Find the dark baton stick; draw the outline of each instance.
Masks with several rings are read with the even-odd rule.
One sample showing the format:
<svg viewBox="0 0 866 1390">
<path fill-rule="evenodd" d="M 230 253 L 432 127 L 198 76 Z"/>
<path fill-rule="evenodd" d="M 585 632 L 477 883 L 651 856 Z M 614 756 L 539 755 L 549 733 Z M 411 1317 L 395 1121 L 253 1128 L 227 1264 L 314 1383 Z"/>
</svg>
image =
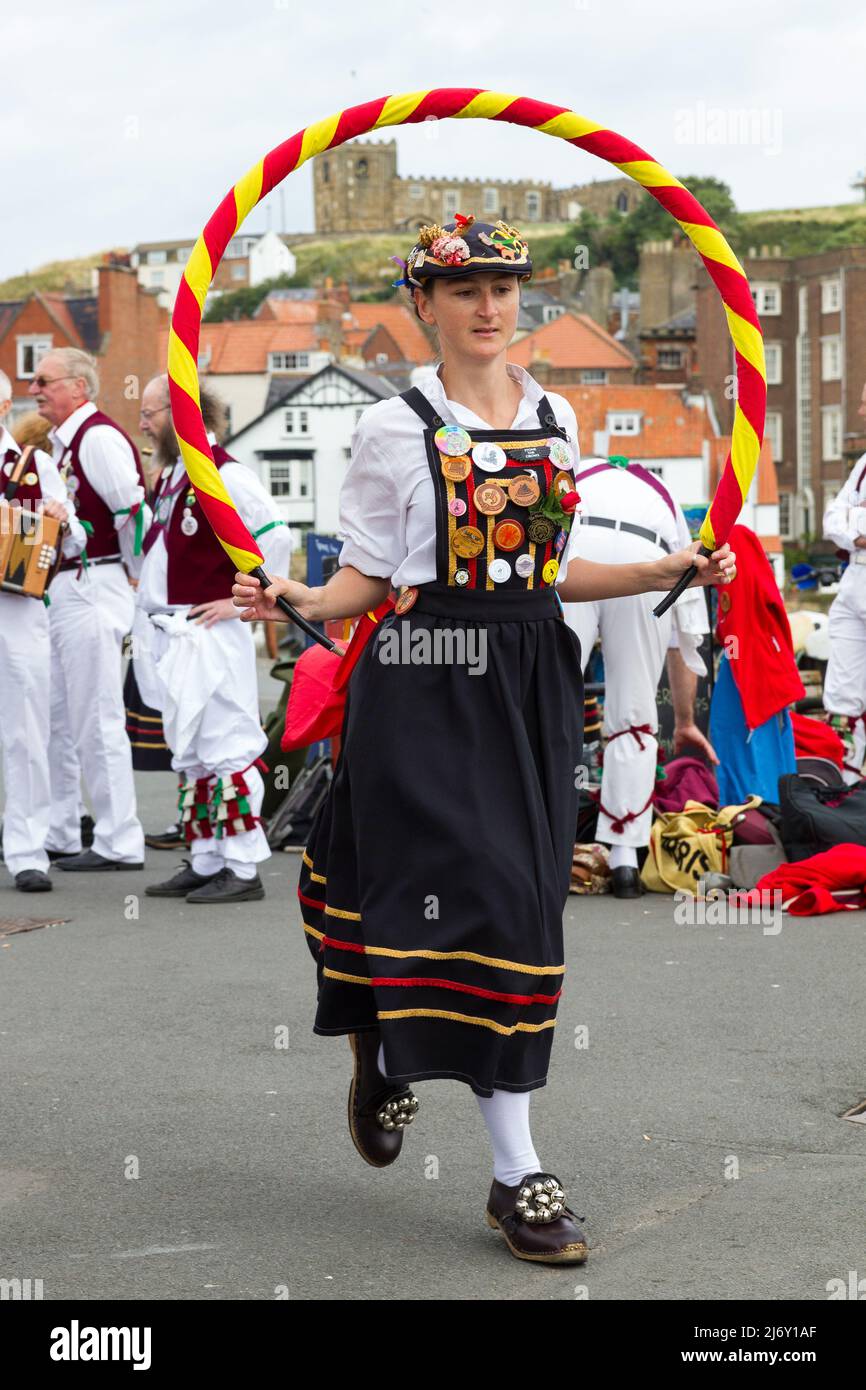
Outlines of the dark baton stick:
<svg viewBox="0 0 866 1390">
<path fill-rule="evenodd" d="M 277 596 L 276 601 L 277 606 L 298 626 L 310 637 L 328 650 L 343 655 L 343 650 L 332 639 L 320 632 L 297 612 L 282 596 Z M 263 589 L 270 586 L 271 581 L 262 567 L 259 566 L 249 572 L 252 576 L 258 579 Z"/>
<path fill-rule="evenodd" d="M 692 565 L 689 569 L 684 572 L 680 579 L 653 610 L 654 616 L 661 617 L 676 601 L 697 575 L 698 571 L 696 566 Z M 701 545 L 697 554 L 709 558 L 713 552 L 709 551 L 705 546 Z"/>
</svg>

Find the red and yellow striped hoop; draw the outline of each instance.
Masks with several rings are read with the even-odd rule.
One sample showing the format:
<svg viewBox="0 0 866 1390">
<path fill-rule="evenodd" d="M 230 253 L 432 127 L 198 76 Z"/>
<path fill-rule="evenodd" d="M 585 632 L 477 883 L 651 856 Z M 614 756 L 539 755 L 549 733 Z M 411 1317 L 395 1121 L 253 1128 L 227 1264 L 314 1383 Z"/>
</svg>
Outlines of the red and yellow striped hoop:
<svg viewBox="0 0 866 1390">
<path fill-rule="evenodd" d="M 370 131 L 431 119 L 490 119 L 520 125 L 563 140 L 606 160 L 645 188 L 674 217 L 694 245 L 721 296 L 736 356 L 736 398 L 731 450 L 701 532 L 701 542 L 711 552 L 724 542 L 748 493 L 756 467 L 763 434 L 766 403 L 766 377 L 762 334 L 745 273 L 719 228 L 685 186 L 641 148 L 620 135 L 561 106 L 481 89 L 446 88 L 383 97 L 342 111 L 296 133 L 253 166 L 228 193 L 207 224 L 186 265 L 173 312 L 168 355 L 168 372 L 173 420 L 186 469 L 211 526 L 238 570 L 250 573 L 263 559 L 219 477 L 200 411 L 197 363 L 202 310 L 205 297 L 227 245 L 254 206 L 308 159 Z"/>
</svg>

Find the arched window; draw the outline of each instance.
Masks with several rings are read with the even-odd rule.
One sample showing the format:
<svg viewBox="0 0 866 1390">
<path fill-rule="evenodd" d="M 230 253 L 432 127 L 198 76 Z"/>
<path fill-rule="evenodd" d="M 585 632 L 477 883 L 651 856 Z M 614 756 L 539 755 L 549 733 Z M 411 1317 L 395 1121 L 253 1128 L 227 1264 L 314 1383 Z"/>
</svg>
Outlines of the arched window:
<svg viewBox="0 0 866 1390">
<path fill-rule="evenodd" d="M 366 179 L 368 176 L 368 163 L 366 159 L 358 159 L 356 166 L 356 175 L 358 179 Z"/>
<path fill-rule="evenodd" d="M 629 211 L 629 201 L 628 194 L 624 191 L 622 191 L 617 198 L 616 206 L 618 211 L 625 213 Z"/>
<path fill-rule="evenodd" d="M 329 182 L 330 173 L 329 162 L 327 159 L 322 162 L 322 181 L 326 183 Z"/>
</svg>

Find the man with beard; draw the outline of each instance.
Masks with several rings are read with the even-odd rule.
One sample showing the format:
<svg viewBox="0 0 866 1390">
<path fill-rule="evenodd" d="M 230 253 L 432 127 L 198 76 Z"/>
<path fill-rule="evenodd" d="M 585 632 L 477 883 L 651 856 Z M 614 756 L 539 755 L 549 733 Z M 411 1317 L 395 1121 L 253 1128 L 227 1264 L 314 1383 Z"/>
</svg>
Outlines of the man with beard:
<svg viewBox="0 0 866 1390">
<path fill-rule="evenodd" d="M 88 540 L 81 559 L 65 558 L 51 586 L 50 624 L 52 647 L 51 692 L 51 742 L 52 812 L 46 847 L 64 871 L 142 869 L 144 854 L 143 830 L 137 816 L 130 744 L 126 733 L 120 646 L 133 621 L 134 601 L 129 579 L 140 568 L 140 542 L 149 517 L 140 462 L 135 446 L 123 430 L 94 404 L 100 386 L 95 358 L 77 348 L 60 348 L 41 357 L 29 389 L 43 418 L 50 420 L 53 457 Z M 81 780 L 82 774 L 95 817 L 93 848 L 81 853 Z"/>
<path fill-rule="evenodd" d="M 187 474 L 172 426 L 167 376 L 161 375 L 149 382 L 142 395 L 141 428 L 154 442 L 154 462 L 162 467 L 153 498 L 154 522 L 145 540 L 145 558 L 138 589 L 134 645 L 135 673 L 143 699 L 162 713 L 165 735 L 180 782 L 179 819 L 191 857 L 172 878 L 145 889 L 148 895 L 208 904 L 260 900 L 265 894 L 256 866 L 271 855 L 259 818 L 265 784 L 255 764 L 268 744 L 259 719 L 255 647 L 250 629 L 240 622 L 231 595 L 235 568 L 218 541 L 200 507 Z M 209 390 L 201 390 L 202 413 L 221 478 L 248 530 L 259 540 L 268 572 L 287 576 L 293 540 L 272 499 L 252 471 L 234 459 L 217 443 L 226 419 L 222 404 Z"/>
</svg>

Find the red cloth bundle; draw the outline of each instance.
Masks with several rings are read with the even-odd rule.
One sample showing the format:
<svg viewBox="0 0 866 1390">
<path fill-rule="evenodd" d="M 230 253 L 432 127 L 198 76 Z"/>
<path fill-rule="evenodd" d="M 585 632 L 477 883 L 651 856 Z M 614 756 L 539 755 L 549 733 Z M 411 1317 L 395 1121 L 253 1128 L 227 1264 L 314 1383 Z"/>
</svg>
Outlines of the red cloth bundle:
<svg viewBox="0 0 866 1390">
<path fill-rule="evenodd" d="M 859 908 L 866 904 L 866 847 L 851 843 L 844 843 L 806 859 L 781 865 L 759 879 L 753 891 L 756 895 L 775 890 L 781 891 L 783 908 L 793 915 L 815 915 Z"/>
<path fill-rule="evenodd" d="M 795 739 L 795 753 L 797 758 L 820 757 L 830 760 L 841 769 L 843 765 L 844 745 L 836 730 L 822 720 L 791 711 L 790 715 Z"/>
<path fill-rule="evenodd" d="M 312 645 L 299 657 L 295 667 L 287 705 L 285 730 L 281 742 L 282 749 L 289 750 L 306 747 L 320 740 L 338 735 L 342 726 L 349 678 L 367 641 L 383 617 L 393 608 L 395 600 L 391 596 L 375 609 L 360 616 L 347 649 L 343 655 L 329 651 L 317 642 Z"/>
</svg>

